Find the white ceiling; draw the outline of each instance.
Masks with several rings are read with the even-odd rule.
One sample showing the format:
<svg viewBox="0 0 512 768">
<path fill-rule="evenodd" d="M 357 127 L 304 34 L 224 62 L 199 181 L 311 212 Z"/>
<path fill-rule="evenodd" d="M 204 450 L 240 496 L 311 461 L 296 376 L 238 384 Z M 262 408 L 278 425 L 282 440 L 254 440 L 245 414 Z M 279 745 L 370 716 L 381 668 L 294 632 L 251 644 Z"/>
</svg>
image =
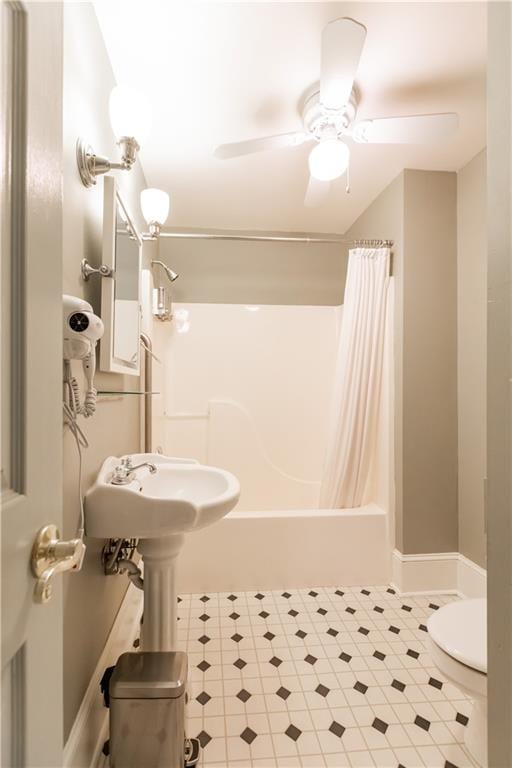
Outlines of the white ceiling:
<svg viewBox="0 0 512 768">
<path fill-rule="evenodd" d="M 172 214 L 166 226 L 187 227 L 325 232 L 344 232 L 389 182 L 404 168 L 458 170 L 485 146 L 486 3 L 244 2 L 235 3 L 143 0 L 95 0 L 95 6 L 117 81 L 141 88 L 154 113 L 151 135 L 142 148 L 141 157 L 148 184 L 168 190 L 172 198 Z M 304 208 L 303 200 L 308 178 L 307 156 L 312 145 L 276 150 L 221 162 L 211 155 L 216 144 L 301 129 L 299 106 L 304 94 L 319 78 L 321 32 L 327 21 L 348 15 L 365 24 L 368 32 L 356 82 L 361 94 L 358 118 L 454 111 L 460 114 L 460 127 L 454 139 L 431 146 L 368 146 L 348 141 L 351 151 L 351 194 L 345 194 L 345 179 L 334 181 L 328 199 L 317 209 Z"/>
</svg>

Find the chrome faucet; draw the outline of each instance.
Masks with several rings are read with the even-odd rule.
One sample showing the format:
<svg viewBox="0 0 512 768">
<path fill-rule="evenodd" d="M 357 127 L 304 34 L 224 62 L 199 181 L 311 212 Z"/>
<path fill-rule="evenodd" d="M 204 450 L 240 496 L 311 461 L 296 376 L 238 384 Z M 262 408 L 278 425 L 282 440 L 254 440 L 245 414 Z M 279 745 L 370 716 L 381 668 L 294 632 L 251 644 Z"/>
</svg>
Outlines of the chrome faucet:
<svg viewBox="0 0 512 768">
<path fill-rule="evenodd" d="M 129 455 L 121 459 L 121 463 L 114 470 L 111 482 L 112 484 L 121 485 L 129 484 L 131 482 L 135 479 L 135 471 L 146 466 L 148 468 L 150 473 L 154 475 L 157 471 L 157 468 L 155 464 L 151 462 L 143 462 L 134 466 L 132 463 L 132 459 Z"/>
</svg>

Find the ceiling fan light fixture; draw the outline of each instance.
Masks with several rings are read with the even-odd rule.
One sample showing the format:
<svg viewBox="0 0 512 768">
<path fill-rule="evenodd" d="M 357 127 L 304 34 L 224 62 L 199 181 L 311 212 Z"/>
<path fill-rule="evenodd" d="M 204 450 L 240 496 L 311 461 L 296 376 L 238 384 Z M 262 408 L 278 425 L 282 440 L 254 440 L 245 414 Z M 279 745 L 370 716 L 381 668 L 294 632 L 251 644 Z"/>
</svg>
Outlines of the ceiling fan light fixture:
<svg viewBox="0 0 512 768">
<path fill-rule="evenodd" d="M 350 155 L 348 146 L 338 139 L 326 139 L 321 141 L 314 147 L 309 156 L 309 167 L 311 175 L 316 179 L 323 181 L 331 181 L 343 175 L 348 168 Z"/>
</svg>

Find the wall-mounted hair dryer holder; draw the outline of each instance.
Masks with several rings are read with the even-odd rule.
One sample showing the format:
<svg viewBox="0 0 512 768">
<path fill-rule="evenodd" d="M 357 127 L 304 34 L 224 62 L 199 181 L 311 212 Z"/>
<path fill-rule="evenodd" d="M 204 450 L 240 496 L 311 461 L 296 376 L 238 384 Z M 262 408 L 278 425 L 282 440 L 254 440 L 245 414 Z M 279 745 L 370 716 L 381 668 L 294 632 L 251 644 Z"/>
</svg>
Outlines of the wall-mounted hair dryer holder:
<svg viewBox="0 0 512 768">
<path fill-rule="evenodd" d="M 81 262 L 80 272 L 83 281 L 87 282 L 92 275 L 98 275 L 101 277 L 114 277 L 114 269 L 108 266 L 103 264 L 96 268 L 91 265 L 85 257 Z"/>
</svg>

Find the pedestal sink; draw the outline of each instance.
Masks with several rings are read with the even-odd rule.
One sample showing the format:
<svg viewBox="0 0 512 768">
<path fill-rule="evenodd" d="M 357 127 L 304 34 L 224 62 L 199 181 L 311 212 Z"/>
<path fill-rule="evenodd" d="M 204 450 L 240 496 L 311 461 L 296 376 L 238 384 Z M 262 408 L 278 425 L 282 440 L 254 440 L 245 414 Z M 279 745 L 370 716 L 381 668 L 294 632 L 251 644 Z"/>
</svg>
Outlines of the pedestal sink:
<svg viewBox="0 0 512 768">
<path fill-rule="evenodd" d="M 127 484 L 117 485 L 112 483 L 116 469 L 122 463 L 119 457 L 110 457 L 105 460 L 94 483 L 87 493 L 85 499 L 86 536 L 97 538 L 139 538 L 138 549 L 144 561 L 144 619 L 141 635 L 141 648 L 146 651 L 162 651 L 177 650 L 177 602 L 175 572 L 176 560 L 184 542 L 185 534 L 212 524 L 224 517 L 237 503 L 240 492 L 239 481 L 231 473 L 190 460 L 167 457 L 159 454 L 136 454 L 131 457 L 134 466 L 147 462 L 155 466 L 156 472 L 145 466 L 136 470 Z"/>
</svg>

